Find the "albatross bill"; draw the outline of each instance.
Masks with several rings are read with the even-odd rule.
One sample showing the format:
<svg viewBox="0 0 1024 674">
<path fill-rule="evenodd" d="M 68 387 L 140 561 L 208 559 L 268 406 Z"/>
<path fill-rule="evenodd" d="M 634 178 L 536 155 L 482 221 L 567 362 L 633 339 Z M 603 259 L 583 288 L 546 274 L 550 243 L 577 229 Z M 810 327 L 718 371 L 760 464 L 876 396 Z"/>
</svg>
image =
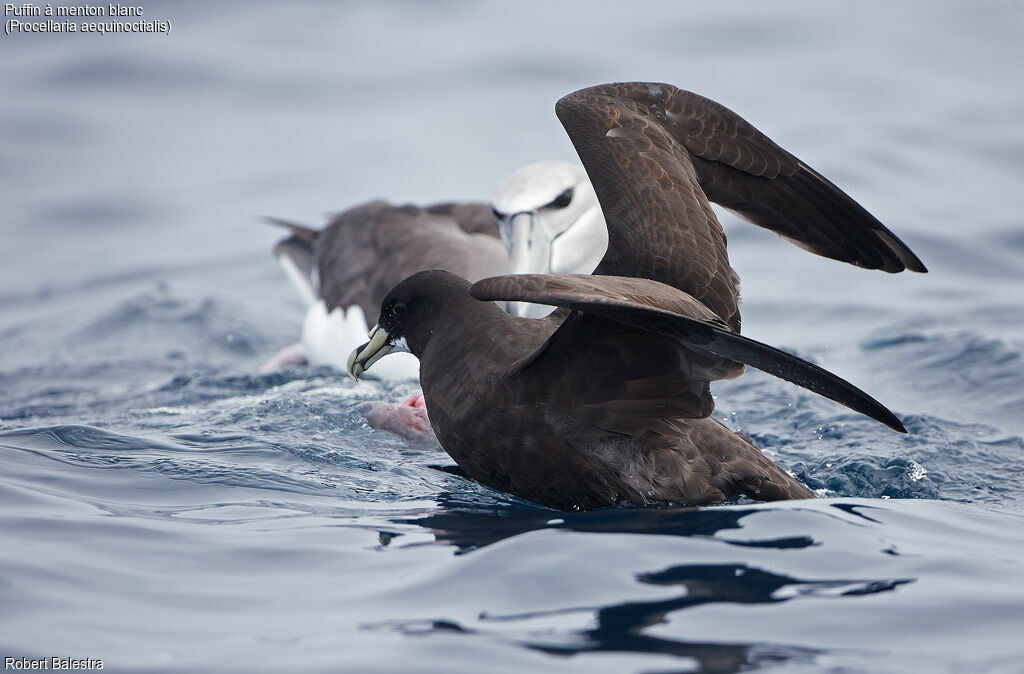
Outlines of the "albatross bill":
<svg viewBox="0 0 1024 674">
<path fill-rule="evenodd" d="M 266 370 L 305 359 L 312 363 L 344 367 L 348 352 L 362 341 L 375 320 L 382 298 L 394 285 L 415 272 L 428 269 L 445 269 L 471 280 L 504 273 L 590 273 L 599 264 L 607 245 L 607 230 L 596 195 L 582 167 L 562 161 L 544 161 L 525 165 L 508 176 L 493 193 L 490 204 L 469 202 L 436 204 L 431 206 L 398 206 L 379 200 L 356 206 L 334 216 L 322 231 L 273 218 L 269 222 L 290 229 L 291 235 L 276 245 L 275 256 L 308 305 L 300 344 L 288 348 L 264 366 Z M 390 359 L 374 373 L 385 380 L 417 379 L 418 365 L 412 356 Z M 518 302 L 509 309 L 522 315 L 541 316 L 542 308 Z"/>
</svg>

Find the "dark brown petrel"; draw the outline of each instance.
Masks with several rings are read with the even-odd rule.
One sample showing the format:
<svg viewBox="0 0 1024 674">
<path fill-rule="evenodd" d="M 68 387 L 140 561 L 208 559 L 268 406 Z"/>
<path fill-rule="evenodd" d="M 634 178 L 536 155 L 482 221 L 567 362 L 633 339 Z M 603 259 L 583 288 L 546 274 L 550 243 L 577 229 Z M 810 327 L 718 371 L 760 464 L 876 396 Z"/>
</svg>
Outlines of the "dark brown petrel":
<svg viewBox="0 0 1024 674">
<path fill-rule="evenodd" d="M 727 109 L 705 98 L 662 84 L 628 83 L 588 88 L 560 99 L 555 110 L 577 149 L 598 195 L 609 230 L 609 247 L 594 275 L 512 275 L 470 282 L 444 271 L 426 271 L 407 278 L 387 293 L 369 343 L 353 352 L 347 368 L 355 378 L 388 352 L 407 349 L 419 358 L 421 379 L 431 424 L 442 446 L 471 478 L 528 499 L 560 509 L 665 501 L 704 505 L 741 493 L 762 500 L 812 497 L 806 488 L 769 460 L 747 439 L 712 418 L 711 380 L 739 377 L 745 363 L 816 392 L 902 432 L 906 430 L 892 412 L 848 382 L 808 362 L 739 335 L 737 278 L 728 261 L 724 234 L 708 202 L 709 196 L 814 252 L 874 269 L 925 271 L 919 259 L 888 230 L 840 190 Z M 561 308 L 540 320 L 509 316 L 489 300 L 534 302 Z"/>
</svg>

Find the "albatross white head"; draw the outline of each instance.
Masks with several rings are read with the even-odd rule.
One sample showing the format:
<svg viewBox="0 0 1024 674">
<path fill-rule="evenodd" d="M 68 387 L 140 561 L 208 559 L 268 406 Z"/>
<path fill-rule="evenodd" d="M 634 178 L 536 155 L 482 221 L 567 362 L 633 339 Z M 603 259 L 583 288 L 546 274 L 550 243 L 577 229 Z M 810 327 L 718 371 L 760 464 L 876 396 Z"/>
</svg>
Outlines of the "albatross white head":
<svg viewBox="0 0 1024 674">
<path fill-rule="evenodd" d="M 584 169 L 580 166 L 560 161 L 545 161 L 530 164 L 518 169 L 503 182 L 492 195 L 491 204 L 498 222 L 502 238 L 511 258 L 511 273 L 567 273 L 588 274 L 593 272 L 605 254 L 608 244 L 607 228 L 597 197 Z M 514 301 L 508 310 L 518 316 L 541 317 L 551 312 L 552 308 Z"/>
</svg>

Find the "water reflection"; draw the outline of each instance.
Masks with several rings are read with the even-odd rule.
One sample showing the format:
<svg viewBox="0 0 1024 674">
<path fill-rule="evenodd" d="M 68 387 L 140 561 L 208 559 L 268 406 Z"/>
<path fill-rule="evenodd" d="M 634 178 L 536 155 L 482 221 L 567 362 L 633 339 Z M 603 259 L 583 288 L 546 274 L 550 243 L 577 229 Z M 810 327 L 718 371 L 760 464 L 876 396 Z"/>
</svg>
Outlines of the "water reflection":
<svg viewBox="0 0 1024 674">
<path fill-rule="evenodd" d="M 472 624 L 444 618 L 375 625 L 407 634 L 425 635 L 454 632 L 513 642 L 528 649 L 561 656 L 603 652 L 614 653 L 660 654 L 692 660 L 684 670 L 723 674 L 792 661 L 814 664 L 822 650 L 783 644 L 710 642 L 687 639 L 687 621 L 703 615 L 680 612 L 712 604 L 753 605 L 781 604 L 802 598 L 847 598 L 891 592 L 915 580 L 911 578 L 852 578 L 808 579 L 767 569 L 754 563 L 737 563 L 734 556 L 729 562 L 673 564 L 652 572 L 633 572 L 632 579 L 640 586 L 664 587 L 669 596 L 601 605 L 579 605 L 519 613 L 504 613 L 484 609 Z M 558 513 L 512 500 L 499 504 L 464 494 L 442 494 L 443 509 L 419 518 L 399 521 L 428 528 L 438 542 L 453 545 L 461 555 L 540 528 L 597 534 L 652 534 L 661 536 L 712 537 L 725 545 L 797 551 L 821 545 L 810 534 L 761 539 L 727 540 L 716 537 L 721 532 L 740 529 L 744 518 L 766 509 L 745 505 L 706 509 L 675 507 L 600 510 L 582 513 Z M 843 512 L 868 519 L 851 504 L 832 504 Z M 650 629 L 671 623 L 670 629 Z"/>
<path fill-rule="evenodd" d="M 648 633 L 648 628 L 668 622 L 672 613 L 714 603 L 749 604 L 778 604 L 802 597 L 850 597 L 889 592 L 914 581 L 910 579 L 876 580 L 805 580 L 740 564 L 717 565 L 677 565 L 657 572 L 637 575 L 636 580 L 642 584 L 678 587 L 683 593 L 661 600 L 627 602 L 596 608 L 578 608 L 511 615 L 480 614 L 479 628 L 470 628 L 450 620 L 414 621 L 373 627 L 395 629 L 403 634 L 419 636 L 452 632 L 514 641 L 524 647 L 554 655 L 569 656 L 586 653 L 606 652 L 668 655 L 695 660 L 695 669 L 685 669 L 713 674 L 729 674 L 753 667 L 792 661 L 811 663 L 824 651 L 810 648 L 773 644 L 705 642 L 657 636 Z M 550 625 L 551 619 L 564 618 L 571 624 L 573 615 L 593 611 L 593 626 L 583 630 L 531 629 L 538 621 Z"/>
<path fill-rule="evenodd" d="M 596 626 L 578 633 L 569 645 L 524 644 L 546 652 L 564 654 L 604 651 L 611 652 L 660 653 L 697 659 L 700 672 L 728 673 L 738 671 L 749 665 L 763 664 L 796 658 L 809 659 L 819 651 L 805 648 L 767 647 L 756 644 L 699 643 L 654 636 L 644 633 L 648 627 L 667 622 L 670 613 L 713 603 L 754 604 L 775 604 L 806 596 L 827 597 L 861 596 L 891 591 L 914 580 L 908 579 L 864 581 L 860 580 L 804 580 L 740 564 L 716 565 L 677 565 L 658 572 L 637 575 L 637 581 L 645 584 L 680 587 L 686 593 L 663 600 L 624 603 L 600 608 L 596 611 Z M 488 620 L 512 621 L 539 617 L 533 614 L 528 616 L 484 616 Z"/>
<path fill-rule="evenodd" d="M 485 499 L 476 499 L 472 494 L 443 492 L 438 497 L 442 509 L 419 518 L 393 520 L 397 524 L 415 524 L 431 530 L 437 541 L 453 545 L 462 553 L 482 548 L 507 538 L 539 529 L 555 528 L 581 532 L 610 533 L 636 533 L 658 535 L 711 537 L 722 531 L 741 528 L 740 520 L 761 510 L 757 508 L 738 506 L 708 509 L 670 505 L 639 508 L 608 508 L 585 512 L 569 513 L 547 509 L 508 497 L 504 502 L 495 503 L 491 494 Z M 778 539 L 734 541 L 723 541 L 730 544 L 753 547 L 797 548 L 814 545 L 814 540 L 806 536 Z"/>
<path fill-rule="evenodd" d="M 569 637 L 568 641 L 582 643 L 563 646 L 520 640 L 522 646 L 552 655 L 568 657 L 584 653 L 605 652 L 618 652 L 667 655 L 694 661 L 677 670 L 658 668 L 660 674 L 670 674 L 674 672 L 699 672 L 703 674 L 732 674 L 755 667 L 791 662 L 812 663 L 823 651 L 809 648 L 750 643 L 727 643 L 672 640 L 646 636 L 639 631 L 646 625 L 629 625 L 632 631 L 609 633 L 606 627 L 577 635 L 583 639 Z M 469 629 L 450 621 L 437 620 L 376 627 L 391 627 L 408 636 L 421 636 L 440 633 L 456 633 L 486 637 L 494 635 L 488 630 Z M 612 637 L 606 641 L 601 640 L 602 636 Z M 602 629 L 605 634 L 597 634 Z"/>
</svg>

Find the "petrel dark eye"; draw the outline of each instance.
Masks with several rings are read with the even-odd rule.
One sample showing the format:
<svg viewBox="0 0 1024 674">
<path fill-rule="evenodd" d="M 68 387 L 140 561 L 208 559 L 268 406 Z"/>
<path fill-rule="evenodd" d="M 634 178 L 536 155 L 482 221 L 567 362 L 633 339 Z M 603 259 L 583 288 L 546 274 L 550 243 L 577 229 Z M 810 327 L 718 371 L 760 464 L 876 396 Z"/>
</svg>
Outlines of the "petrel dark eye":
<svg viewBox="0 0 1024 674">
<path fill-rule="evenodd" d="M 503 213 L 497 209 L 492 207 L 492 213 L 496 220 L 500 220 L 499 221 L 504 219 L 504 213 Z"/>
<path fill-rule="evenodd" d="M 573 195 L 573 189 L 569 188 L 559 195 L 556 199 L 551 202 L 550 206 L 559 209 L 566 208 L 571 202 Z"/>
<path fill-rule="evenodd" d="M 405 311 L 406 307 L 405 303 L 399 302 L 395 302 L 391 308 L 392 312 L 396 317 L 400 315 Z"/>
</svg>

